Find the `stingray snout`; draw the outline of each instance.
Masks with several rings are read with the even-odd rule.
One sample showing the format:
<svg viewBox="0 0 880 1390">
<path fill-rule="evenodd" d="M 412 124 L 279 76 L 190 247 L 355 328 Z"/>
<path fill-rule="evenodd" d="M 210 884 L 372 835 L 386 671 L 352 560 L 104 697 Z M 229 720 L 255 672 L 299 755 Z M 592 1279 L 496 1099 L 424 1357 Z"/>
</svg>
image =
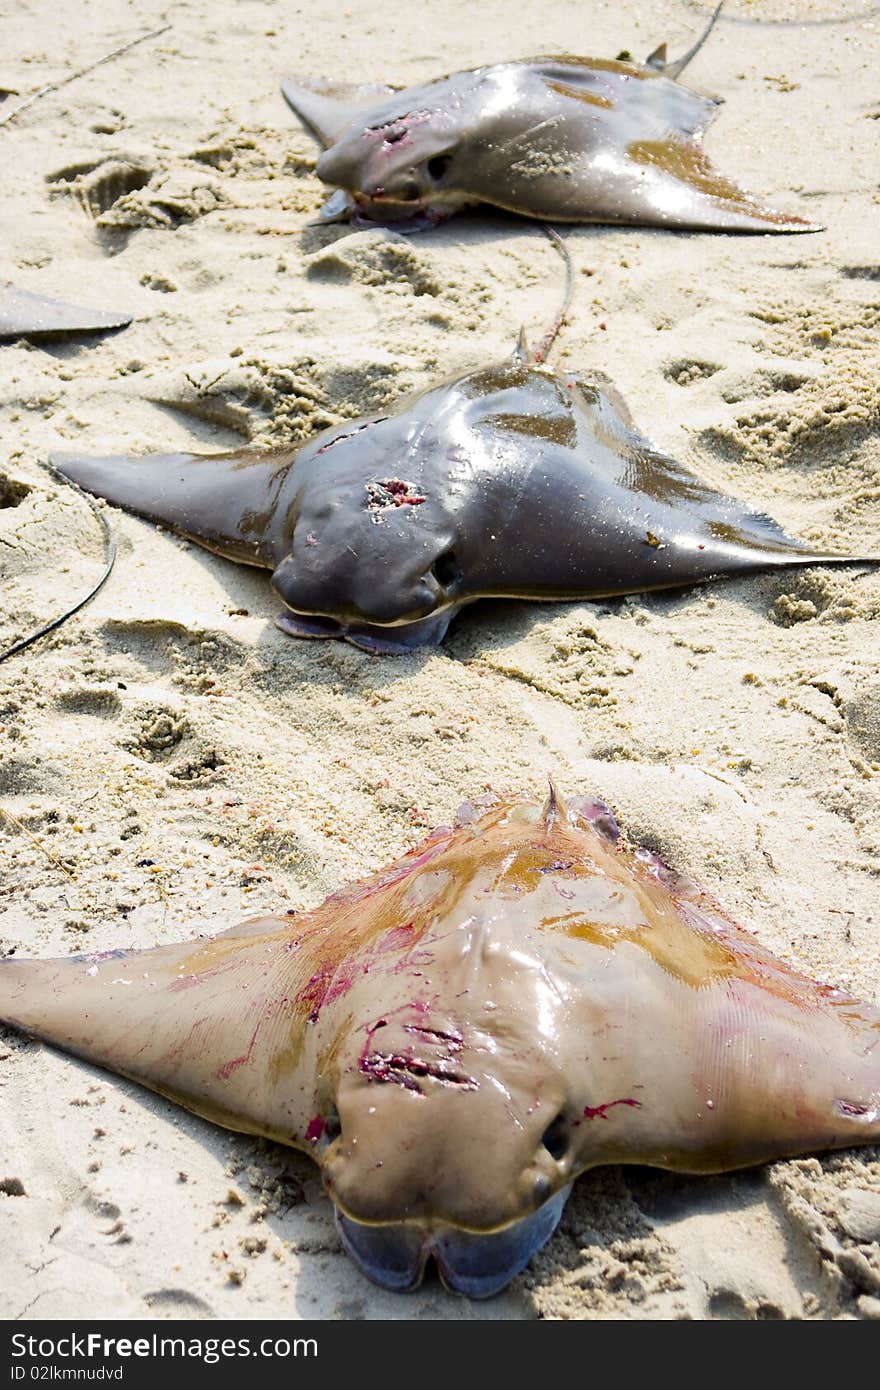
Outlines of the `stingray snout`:
<svg viewBox="0 0 880 1390">
<path fill-rule="evenodd" d="M 328 567 L 327 571 L 309 565 L 308 561 L 289 556 L 273 572 L 273 585 L 289 607 L 297 613 L 376 625 L 390 625 L 415 621 L 433 614 L 442 599 L 442 592 L 438 581 L 430 572 L 409 574 L 388 568 L 377 576 L 358 566 L 345 566 L 345 556 L 340 556 L 339 568 Z"/>
</svg>

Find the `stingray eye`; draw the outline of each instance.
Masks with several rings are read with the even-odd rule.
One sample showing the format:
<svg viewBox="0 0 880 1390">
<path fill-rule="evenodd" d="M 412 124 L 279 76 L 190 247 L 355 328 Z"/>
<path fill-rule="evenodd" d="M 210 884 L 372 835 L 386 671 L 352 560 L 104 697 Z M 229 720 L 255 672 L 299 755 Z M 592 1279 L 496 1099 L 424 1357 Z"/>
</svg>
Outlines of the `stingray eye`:
<svg viewBox="0 0 880 1390">
<path fill-rule="evenodd" d="M 441 588 L 445 590 L 454 586 L 461 578 L 461 570 L 453 550 L 447 550 L 438 556 L 431 568 L 431 574 Z"/>
<path fill-rule="evenodd" d="M 452 157 L 449 155 L 434 156 L 428 161 L 426 166 L 428 174 L 433 180 L 438 181 L 442 179 L 447 172 L 452 161 Z"/>
<path fill-rule="evenodd" d="M 565 1156 L 569 1147 L 570 1131 L 569 1126 L 564 1114 L 559 1113 L 543 1132 L 541 1143 L 555 1161 L 560 1162 Z"/>
</svg>

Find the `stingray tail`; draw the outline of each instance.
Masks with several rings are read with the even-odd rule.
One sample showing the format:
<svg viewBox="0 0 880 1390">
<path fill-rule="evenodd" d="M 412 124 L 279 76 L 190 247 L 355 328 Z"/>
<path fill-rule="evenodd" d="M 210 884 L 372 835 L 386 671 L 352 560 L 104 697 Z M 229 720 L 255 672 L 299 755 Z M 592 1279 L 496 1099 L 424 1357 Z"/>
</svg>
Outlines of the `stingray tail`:
<svg viewBox="0 0 880 1390">
<path fill-rule="evenodd" d="M 50 634 L 83 609 L 101 590 L 112 572 L 117 554 L 116 542 L 108 520 L 92 497 L 87 494 L 68 478 L 65 483 L 79 491 L 95 516 L 101 528 L 105 544 L 104 570 L 89 590 L 60 614 L 0 652 L 0 662 L 19 654 L 44 637 Z M 54 473 L 50 465 L 44 465 Z"/>
<path fill-rule="evenodd" d="M 545 226 L 543 230 L 563 260 L 565 268 L 565 284 L 561 305 L 554 319 L 534 353 L 534 361 L 539 364 L 546 360 L 564 323 L 572 302 L 574 287 L 574 270 L 571 256 L 565 243 L 561 237 L 554 229 Z"/>
<path fill-rule="evenodd" d="M 709 37 L 722 11 L 724 0 L 720 0 L 703 32 L 694 44 L 681 58 L 671 61 L 667 60 L 667 46 L 665 42 L 658 46 L 646 59 L 645 65 L 654 68 L 672 80 L 676 80 L 696 56 Z"/>
<path fill-rule="evenodd" d="M 541 228 L 561 257 L 565 268 L 565 284 L 561 305 L 555 317 L 537 347 L 533 349 L 529 346 L 524 326 L 521 326 L 514 354 L 515 360 L 523 364 L 541 364 L 546 360 L 564 324 L 571 305 L 574 289 L 574 270 L 572 258 L 562 237 L 552 228 L 545 225 Z"/>
</svg>

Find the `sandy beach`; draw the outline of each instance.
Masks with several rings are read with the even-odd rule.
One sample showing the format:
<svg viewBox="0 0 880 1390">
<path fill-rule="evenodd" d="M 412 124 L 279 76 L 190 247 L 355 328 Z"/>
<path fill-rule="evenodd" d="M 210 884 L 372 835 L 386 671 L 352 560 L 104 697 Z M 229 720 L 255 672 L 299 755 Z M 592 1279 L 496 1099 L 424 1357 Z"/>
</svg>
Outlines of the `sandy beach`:
<svg viewBox="0 0 880 1390">
<path fill-rule="evenodd" d="M 234 565 L 116 509 L 107 510 L 120 546 L 115 571 L 95 601 L 52 636 L 0 667 L 0 803 L 17 821 L 0 818 L 0 954 L 44 956 L 166 943 L 229 926 L 248 914 L 314 906 L 336 887 L 381 867 L 480 791 L 595 793 L 611 803 L 626 833 L 702 883 L 770 948 L 802 971 L 880 1001 L 880 573 L 869 568 L 813 569 L 595 604 L 478 603 L 463 611 L 440 648 L 382 660 L 338 642 L 294 641 L 272 625 L 279 604 L 264 572 Z M 85 0 L 73 7 L 23 0 L 0 23 L 0 111 L 163 23 L 169 31 L 43 98 L 0 129 L 0 282 L 136 316 L 130 328 L 95 339 L 0 343 L 0 649 L 49 619 L 100 575 L 103 539 L 86 503 L 39 467 L 50 451 L 148 452 L 294 443 L 328 424 L 383 408 L 455 371 L 509 357 L 521 325 L 538 337 L 563 291 L 560 261 L 536 224 L 479 209 L 420 236 L 312 224 L 326 192 L 314 173 L 317 147 L 283 103 L 277 84 L 287 74 L 410 83 L 487 61 L 546 53 L 645 56 L 665 38 L 674 54 L 688 48 L 713 7 L 679 0 L 550 0 L 544 5 L 428 0 L 396 9 L 391 33 L 376 4 L 311 5 L 269 0 Z M 579 1178 L 557 1234 L 504 1294 L 482 1305 L 447 1294 L 434 1278 L 406 1298 L 371 1287 L 341 1250 L 315 1165 L 289 1149 L 225 1132 L 138 1087 L 0 1028 L 0 1318 L 880 1318 L 880 1152 L 867 1147 L 707 1180 L 612 1167 Z M 751 501 L 820 549 L 880 555 L 880 7 L 848 0 L 733 0 L 685 80 L 723 101 L 705 147 L 724 172 L 771 203 L 827 225 L 817 235 L 733 237 L 585 226 L 564 231 L 576 271 L 574 302 L 554 355 L 556 366 L 606 372 L 645 433 L 715 487 Z"/>
</svg>

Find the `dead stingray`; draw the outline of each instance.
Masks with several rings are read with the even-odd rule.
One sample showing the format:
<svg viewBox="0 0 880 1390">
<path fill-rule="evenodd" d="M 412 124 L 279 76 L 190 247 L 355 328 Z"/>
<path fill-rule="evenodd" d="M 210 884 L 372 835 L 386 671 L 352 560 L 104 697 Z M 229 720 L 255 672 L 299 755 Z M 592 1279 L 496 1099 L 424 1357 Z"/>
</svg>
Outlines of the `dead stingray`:
<svg viewBox="0 0 880 1390">
<path fill-rule="evenodd" d="M 702 138 L 718 104 L 674 81 L 704 42 L 720 11 L 720 4 L 702 37 L 682 59 L 668 63 L 664 44 L 643 65 L 605 59 L 555 56 L 478 67 L 409 89 L 347 87 L 290 80 L 281 83 L 285 100 L 324 148 L 315 172 L 337 191 L 321 213 L 324 221 L 350 215 L 358 225 L 393 224 L 397 230 L 416 230 L 438 223 L 462 207 L 484 203 L 527 216 L 559 222 L 629 223 L 726 232 L 803 232 L 821 230 L 816 224 L 765 206 L 717 171 L 703 151 Z"/>
<path fill-rule="evenodd" d="M 132 322 L 133 315 L 79 307 L 7 284 L 0 286 L 0 339 L 46 337 L 105 331 L 126 326 Z"/>
<path fill-rule="evenodd" d="M 318 1162 L 345 1247 L 368 1277 L 391 1289 L 413 1289 L 432 1255 L 448 1287 L 476 1298 L 502 1289 L 551 1235 L 575 1177 L 596 1164 L 647 1164 L 691 1174 L 714 1173 L 790 1155 L 880 1141 L 880 1010 L 802 975 L 774 957 L 690 881 L 670 871 L 649 851 L 628 847 L 605 804 L 583 800 L 565 810 L 553 791 L 547 802 L 485 799 L 460 809 L 456 829 L 440 828 L 402 860 L 307 912 L 252 919 L 225 933 L 170 946 L 46 961 L 0 961 L 0 1018 L 137 1081 L 218 1124 L 303 1149 Z"/>
<path fill-rule="evenodd" d="M 369 651 L 392 654 L 440 642 L 461 606 L 484 597 L 574 601 L 681 586 L 716 577 L 794 566 L 865 563 L 855 557 L 824 554 L 786 534 L 775 521 L 709 487 L 635 431 L 624 403 L 603 374 L 555 373 L 518 352 L 511 361 L 464 374 L 407 399 L 389 416 L 366 417 L 329 428 L 304 445 L 281 451 L 93 457 L 64 453 L 51 456 L 54 468 L 93 494 L 170 527 L 225 558 L 272 570 L 272 584 L 287 606 L 277 625 L 295 637 L 343 639 Z"/>
</svg>

